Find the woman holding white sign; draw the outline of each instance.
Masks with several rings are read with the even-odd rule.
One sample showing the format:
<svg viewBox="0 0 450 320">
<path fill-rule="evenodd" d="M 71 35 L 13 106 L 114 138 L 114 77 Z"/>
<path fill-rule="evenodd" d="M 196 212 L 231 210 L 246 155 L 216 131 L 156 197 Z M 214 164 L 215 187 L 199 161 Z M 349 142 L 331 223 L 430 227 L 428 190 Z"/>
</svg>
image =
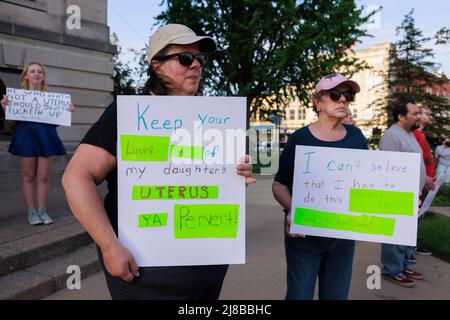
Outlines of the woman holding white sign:
<svg viewBox="0 0 450 320">
<path fill-rule="evenodd" d="M 319 299 L 346 299 L 348 294 L 352 272 L 352 267 L 355 244 L 353 240 L 347 240 L 295 234 L 290 234 L 292 193 L 294 171 L 295 149 L 298 145 L 338 148 L 361 149 L 368 149 L 367 141 L 360 130 L 354 126 L 342 124 L 342 120 L 348 116 L 350 103 L 354 100 L 356 93 L 360 91 L 359 85 L 339 74 L 333 73 L 322 78 L 316 86 L 312 97 L 314 109 L 318 116 L 318 120 L 312 124 L 296 131 L 290 138 L 286 147 L 280 157 L 279 168 L 273 184 L 273 193 L 275 198 L 285 210 L 285 247 L 287 266 L 287 290 L 286 299 L 313 299 L 316 281 L 319 278 Z"/>
<path fill-rule="evenodd" d="M 74 214 L 86 229 L 98 245 L 110 293 L 113 299 L 218 299 L 228 265 L 165 267 L 147 267 L 139 268 L 130 252 L 118 239 L 117 144 L 117 105 L 113 103 L 90 130 L 82 141 L 67 168 L 62 181 L 69 204 Z M 147 94 L 154 95 L 187 96 L 199 95 L 199 88 L 203 66 L 206 62 L 207 54 L 214 52 L 217 46 L 212 38 L 198 36 L 190 29 L 184 25 L 170 24 L 159 28 L 150 39 L 148 57 L 150 77 L 147 83 Z M 237 174 L 245 177 L 247 185 L 256 181 L 251 177 L 251 166 L 246 158 L 246 163 L 237 165 Z M 107 179 L 109 192 L 103 205 L 96 185 Z M 159 244 L 150 242 L 149 246 Z"/>
<path fill-rule="evenodd" d="M 18 121 L 9 147 L 9 151 L 12 155 L 20 157 L 22 178 L 22 188 L 26 205 L 27 205 L 28 223 L 32 225 L 49 224 L 53 223 L 53 219 L 47 214 L 47 203 L 50 184 L 50 179 L 53 156 L 65 155 L 66 151 L 56 131 L 56 125 L 51 124 L 26 121 Z M 43 91 L 47 91 L 47 87 L 45 79 L 45 71 L 42 65 L 37 62 L 31 62 L 24 69 L 21 76 L 21 88 L 26 90 Z M 8 103 L 8 99 L 6 95 L 1 102 L 4 111 Z M 36 188 L 37 190 L 37 206 L 35 200 Z M 74 107 L 71 103 L 70 111 L 74 111 Z M 37 181 L 37 189 L 35 185 Z"/>
</svg>

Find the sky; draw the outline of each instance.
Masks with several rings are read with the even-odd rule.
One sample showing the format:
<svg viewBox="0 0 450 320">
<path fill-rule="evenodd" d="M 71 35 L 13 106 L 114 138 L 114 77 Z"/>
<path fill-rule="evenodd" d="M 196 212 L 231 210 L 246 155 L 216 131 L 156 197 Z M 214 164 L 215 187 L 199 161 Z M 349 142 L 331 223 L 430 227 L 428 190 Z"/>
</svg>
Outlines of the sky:
<svg viewBox="0 0 450 320">
<path fill-rule="evenodd" d="M 413 8 L 416 27 L 422 30 L 425 36 L 432 36 L 436 31 L 445 26 L 450 28 L 450 1 L 445 0 L 355 0 L 359 6 L 363 5 L 368 8 L 381 6 L 382 10 L 376 17 L 373 24 L 369 26 L 369 32 L 375 37 L 371 38 L 363 38 L 361 43 L 356 46 L 355 50 L 367 48 L 376 43 L 393 42 L 397 40 L 395 28 L 400 25 L 405 15 Z M 125 61 L 132 59 L 132 55 L 126 52 L 126 48 L 143 49 L 150 35 L 156 30 L 154 17 L 164 10 L 166 5 L 160 6 L 162 0 L 108 0 L 108 23 L 111 33 L 115 32 L 119 38 L 119 45 L 123 48 L 124 54 L 121 58 Z M 450 44 L 437 46 L 430 42 L 429 47 L 435 51 L 435 61 L 441 65 L 441 69 L 450 77 Z"/>
</svg>

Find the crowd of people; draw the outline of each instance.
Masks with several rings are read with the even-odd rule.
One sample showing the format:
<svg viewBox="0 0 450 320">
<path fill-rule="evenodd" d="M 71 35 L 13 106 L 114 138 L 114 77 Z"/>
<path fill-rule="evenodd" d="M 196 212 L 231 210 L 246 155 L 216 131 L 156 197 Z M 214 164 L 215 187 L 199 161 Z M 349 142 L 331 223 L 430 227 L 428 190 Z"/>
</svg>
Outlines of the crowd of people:
<svg viewBox="0 0 450 320">
<path fill-rule="evenodd" d="M 113 102 L 83 138 L 65 171 L 62 182 L 72 212 L 95 241 L 111 295 L 113 299 L 201 299 L 214 300 L 219 298 L 228 265 L 161 267 L 138 267 L 130 251 L 118 240 L 117 177 L 117 106 Z M 287 288 L 286 299 L 313 299 L 317 278 L 320 299 L 347 299 L 352 275 L 355 241 L 290 233 L 290 217 L 294 170 L 295 146 L 301 145 L 368 150 L 368 142 L 352 118 L 349 106 L 361 89 L 357 83 L 337 73 L 331 73 L 322 78 L 316 85 L 312 97 L 314 111 L 317 115 L 317 121 L 296 131 L 290 138 L 280 157 L 280 165 L 272 186 L 274 196 L 284 210 L 285 228 L 285 251 L 287 266 Z M 210 37 L 198 36 L 185 25 L 169 24 L 158 29 L 150 39 L 148 50 L 149 77 L 146 85 L 145 94 L 159 96 L 192 96 L 201 95 L 202 69 L 207 60 L 207 56 L 216 50 L 216 42 Z M 9 148 L 10 153 L 21 158 L 22 187 L 29 225 L 49 224 L 54 221 L 47 212 L 47 201 L 52 160 L 54 156 L 66 154 L 65 149 L 57 134 L 55 125 L 22 121 L 18 123 Z M 433 191 L 436 175 L 450 174 L 450 138 L 444 138 L 433 155 L 424 134 L 425 130 L 432 122 L 432 116 L 426 107 L 419 107 L 413 100 L 400 102 L 393 110 L 394 123 L 383 135 L 380 142 L 380 150 L 418 153 L 423 154 L 420 171 L 420 186 L 423 198 L 429 190 Z M 413 287 L 416 280 L 424 279 L 424 275 L 409 266 L 416 261 L 413 253 L 432 254 L 425 249 L 382 243 L 381 261 L 385 278 L 390 281 L 406 287 Z M 31 62 L 24 68 L 20 85 L 22 89 L 47 91 L 44 66 L 37 62 Z M 236 168 L 236 174 L 245 177 L 246 186 L 255 183 L 251 170 L 250 158 L 246 157 Z M 103 202 L 96 186 L 105 180 L 108 184 L 108 193 Z M 6 96 L 0 101 L 4 110 L 7 106 L 8 100 Z"/>
</svg>

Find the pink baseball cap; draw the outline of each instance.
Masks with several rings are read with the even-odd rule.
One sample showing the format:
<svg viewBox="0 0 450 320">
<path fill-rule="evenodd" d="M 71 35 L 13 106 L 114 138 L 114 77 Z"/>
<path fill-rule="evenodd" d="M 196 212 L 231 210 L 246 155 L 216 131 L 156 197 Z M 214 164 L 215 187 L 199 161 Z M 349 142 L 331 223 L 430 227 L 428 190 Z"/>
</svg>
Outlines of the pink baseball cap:
<svg viewBox="0 0 450 320">
<path fill-rule="evenodd" d="M 352 89 L 356 92 L 360 92 L 360 86 L 354 81 L 348 79 L 342 75 L 337 73 L 332 73 L 322 78 L 318 83 L 315 88 L 315 92 L 318 93 L 321 91 L 328 90 L 332 89 L 343 83 L 348 83 Z"/>
</svg>

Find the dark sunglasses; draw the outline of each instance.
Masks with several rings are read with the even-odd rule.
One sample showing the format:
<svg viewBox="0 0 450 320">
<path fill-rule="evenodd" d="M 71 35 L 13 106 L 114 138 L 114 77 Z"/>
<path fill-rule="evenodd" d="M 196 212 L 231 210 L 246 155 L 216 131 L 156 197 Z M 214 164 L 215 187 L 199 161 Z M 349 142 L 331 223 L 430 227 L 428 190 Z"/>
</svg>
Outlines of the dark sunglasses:
<svg viewBox="0 0 450 320">
<path fill-rule="evenodd" d="M 336 89 L 330 89 L 332 90 L 327 90 L 332 101 L 338 102 L 340 99 L 343 94 L 347 102 L 353 102 L 355 99 L 356 92 L 350 91 L 346 91 L 342 92 Z"/>
<path fill-rule="evenodd" d="M 195 59 L 199 62 L 200 66 L 203 66 L 207 61 L 207 57 L 206 55 L 202 53 L 195 55 L 189 52 L 181 52 L 179 53 L 171 54 L 163 56 L 158 57 L 154 57 L 153 59 L 159 61 L 165 61 L 172 58 L 177 57 L 180 64 L 187 67 L 191 66 Z"/>
</svg>

